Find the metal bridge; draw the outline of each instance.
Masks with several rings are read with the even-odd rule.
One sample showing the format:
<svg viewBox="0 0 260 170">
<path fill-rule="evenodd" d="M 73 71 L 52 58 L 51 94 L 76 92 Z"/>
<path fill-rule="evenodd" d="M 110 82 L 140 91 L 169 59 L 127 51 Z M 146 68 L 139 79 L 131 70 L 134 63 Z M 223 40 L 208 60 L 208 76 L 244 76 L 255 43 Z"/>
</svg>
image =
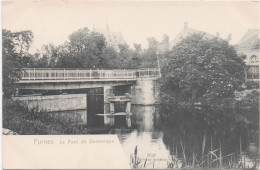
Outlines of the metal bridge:
<svg viewBox="0 0 260 170">
<path fill-rule="evenodd" d="M 123 85 L 130 84 L 134 84 L 138 78 L 147 79 L 158 79 L 161 75 L 160 70 L 157 68 L 133 69 L 125 69 L 103 70 L 104 69 L 98 70 L 74 69 L 65 69 L 57 68 L 59 69 L 54 68 L 50 69 L 40 68 L 23 68 L 21 74 L 20 79 L 16 83 L 19 89 L 44 89 L 48 90 L 57 89 L 74 89 L 83 88 L 102 87 L 107 85 L 110 86 Z"/>
</svg>

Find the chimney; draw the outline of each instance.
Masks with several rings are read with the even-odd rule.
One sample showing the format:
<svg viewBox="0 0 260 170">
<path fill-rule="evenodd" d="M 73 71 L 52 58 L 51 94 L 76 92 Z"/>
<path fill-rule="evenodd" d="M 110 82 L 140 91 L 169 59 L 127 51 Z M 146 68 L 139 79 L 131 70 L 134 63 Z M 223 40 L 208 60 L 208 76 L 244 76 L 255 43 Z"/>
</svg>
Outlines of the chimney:
<svg viewBox="0 0 260 170">
<path fill-rule="evenodd" d="M 227 41 L 231 41 L 232 38 L 232 34 L 229 34 L 227 40 Z"/>
<path fill-rule="evenodd" d="M 184 29 L 187 29 L 188 25 L 188 23 L 186 22 L 184 22 Z"/>
<path fill-rule="evenodd" d="M 217 39 L 218 37 L 219 39 L 219 35 L 220 35 L 218 31 L 216 34 Z"/>
<path fill-rule="evenodd" d="M 109 27 L 107 22 L 106 30 L 109 31 Z"/>
<path fill-rule="evenodd" d="M 95 31 L 95 24 L 93 24 L 93 31 Z"/>
</svg>

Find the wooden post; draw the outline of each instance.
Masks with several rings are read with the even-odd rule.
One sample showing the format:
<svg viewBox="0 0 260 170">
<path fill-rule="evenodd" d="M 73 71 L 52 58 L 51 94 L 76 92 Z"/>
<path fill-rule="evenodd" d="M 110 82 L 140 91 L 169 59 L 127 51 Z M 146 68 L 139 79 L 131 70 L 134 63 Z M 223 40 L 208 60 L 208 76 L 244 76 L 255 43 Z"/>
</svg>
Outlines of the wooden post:
<svg viewBox="0 0 260 170">
<path fill-rule="evenodd" d="M 126 112 L 127 114 L 131 113 L 131 103 L 132 102 L 128 101 L 126 103 Z"/>
<path fill-rule="evenodd" d="M 114 114 L 115 112 L 114 103 L 110 102 L 110 114 Z M 115 117 L 111 115 L 110 118 L 110 125 L 113 126 L 114 126 L 115 122 Z"/>
<path fill-rule="evenodd" d="M 128 101 L 126 103 L 126 123 L 129 129 L 131 126 L 131 103 L 132 102 Z"/>
<path fill-rule="evenodd" d="M 34 70 L 34 81 L 35 79 L 36 73 L 35 72 L 35 68 Z"/>
</svg>

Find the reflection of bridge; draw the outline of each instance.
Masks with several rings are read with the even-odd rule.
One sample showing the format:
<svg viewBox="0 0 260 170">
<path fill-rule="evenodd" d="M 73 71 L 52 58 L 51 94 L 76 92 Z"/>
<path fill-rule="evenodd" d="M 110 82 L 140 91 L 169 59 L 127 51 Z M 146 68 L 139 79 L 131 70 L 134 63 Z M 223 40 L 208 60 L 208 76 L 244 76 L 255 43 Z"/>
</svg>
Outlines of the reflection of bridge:
<svg viewBox="0 0 260 170">
<path fill-rule="evenodd" d="M 110 70 L 95 70 L 73 69 L 55 69 L 25 68 L 22 72 L 21 79 L 17 83 L 19 89 L 51 90 L 74 89 L 91 88 L 95 87 L 114 86 L 134 84 L 138 78 L 149 79 L 156 79 L 160 77 L 160 71 L 156 68 L 152 69 L 146 68 L 148 69 L 132 69 Z"/>
</svg>

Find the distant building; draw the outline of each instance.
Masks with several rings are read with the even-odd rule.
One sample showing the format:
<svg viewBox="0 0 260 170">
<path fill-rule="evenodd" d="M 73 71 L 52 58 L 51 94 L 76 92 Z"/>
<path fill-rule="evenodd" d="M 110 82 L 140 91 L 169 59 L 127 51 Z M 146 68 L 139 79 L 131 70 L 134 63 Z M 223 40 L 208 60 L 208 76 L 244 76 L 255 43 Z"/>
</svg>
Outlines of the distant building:
<svg viewBox="0 0 260 170">
<path fill-rule="evenodd" d="M 125 41 L 121 33 L 122 32 L 113 32 L 109 30 L 109 27 L 108 24 L 105 30 L 101 29 L 99 29 L 93 28 L 94 33 L 95 32 L 99 32 L 97 33 L 103 34 L 104 38 L 105 37 L 107 45 L 114 48 L 115 50 L 119 50 L 118 45 L 121 44 L 125 44 Z"/>
<path fill-rule="evenodd" d="M 197 30 L 189 27 L 187 22 L 185 22 L 184 25 L 184 27 L 173 40 L 173 41 L 170 42 L 170 49 L 172 48 L 183 39 L 195 33 L 204 33 L 204 37 L 210 39 L 217 37 L 219 37 L 219 33 L 218 33 L 215 35 L 210 34 L 203 31 Z M 231 34 L 230 34 L 227 39 L 228 41 L 231 40 Z"/>
<path fill-rule="evenodd" d="M 238 52 L 238 53 L 245 54 L 246 56 L 245 62 L 247 67 L 246 70 L 246 81 L 259 81 L 259 61 L 260 43 L 260 30 L 254 29 L 249 29 L 244 35 L 237 45 L 235 47 Z"/>
</svg>

